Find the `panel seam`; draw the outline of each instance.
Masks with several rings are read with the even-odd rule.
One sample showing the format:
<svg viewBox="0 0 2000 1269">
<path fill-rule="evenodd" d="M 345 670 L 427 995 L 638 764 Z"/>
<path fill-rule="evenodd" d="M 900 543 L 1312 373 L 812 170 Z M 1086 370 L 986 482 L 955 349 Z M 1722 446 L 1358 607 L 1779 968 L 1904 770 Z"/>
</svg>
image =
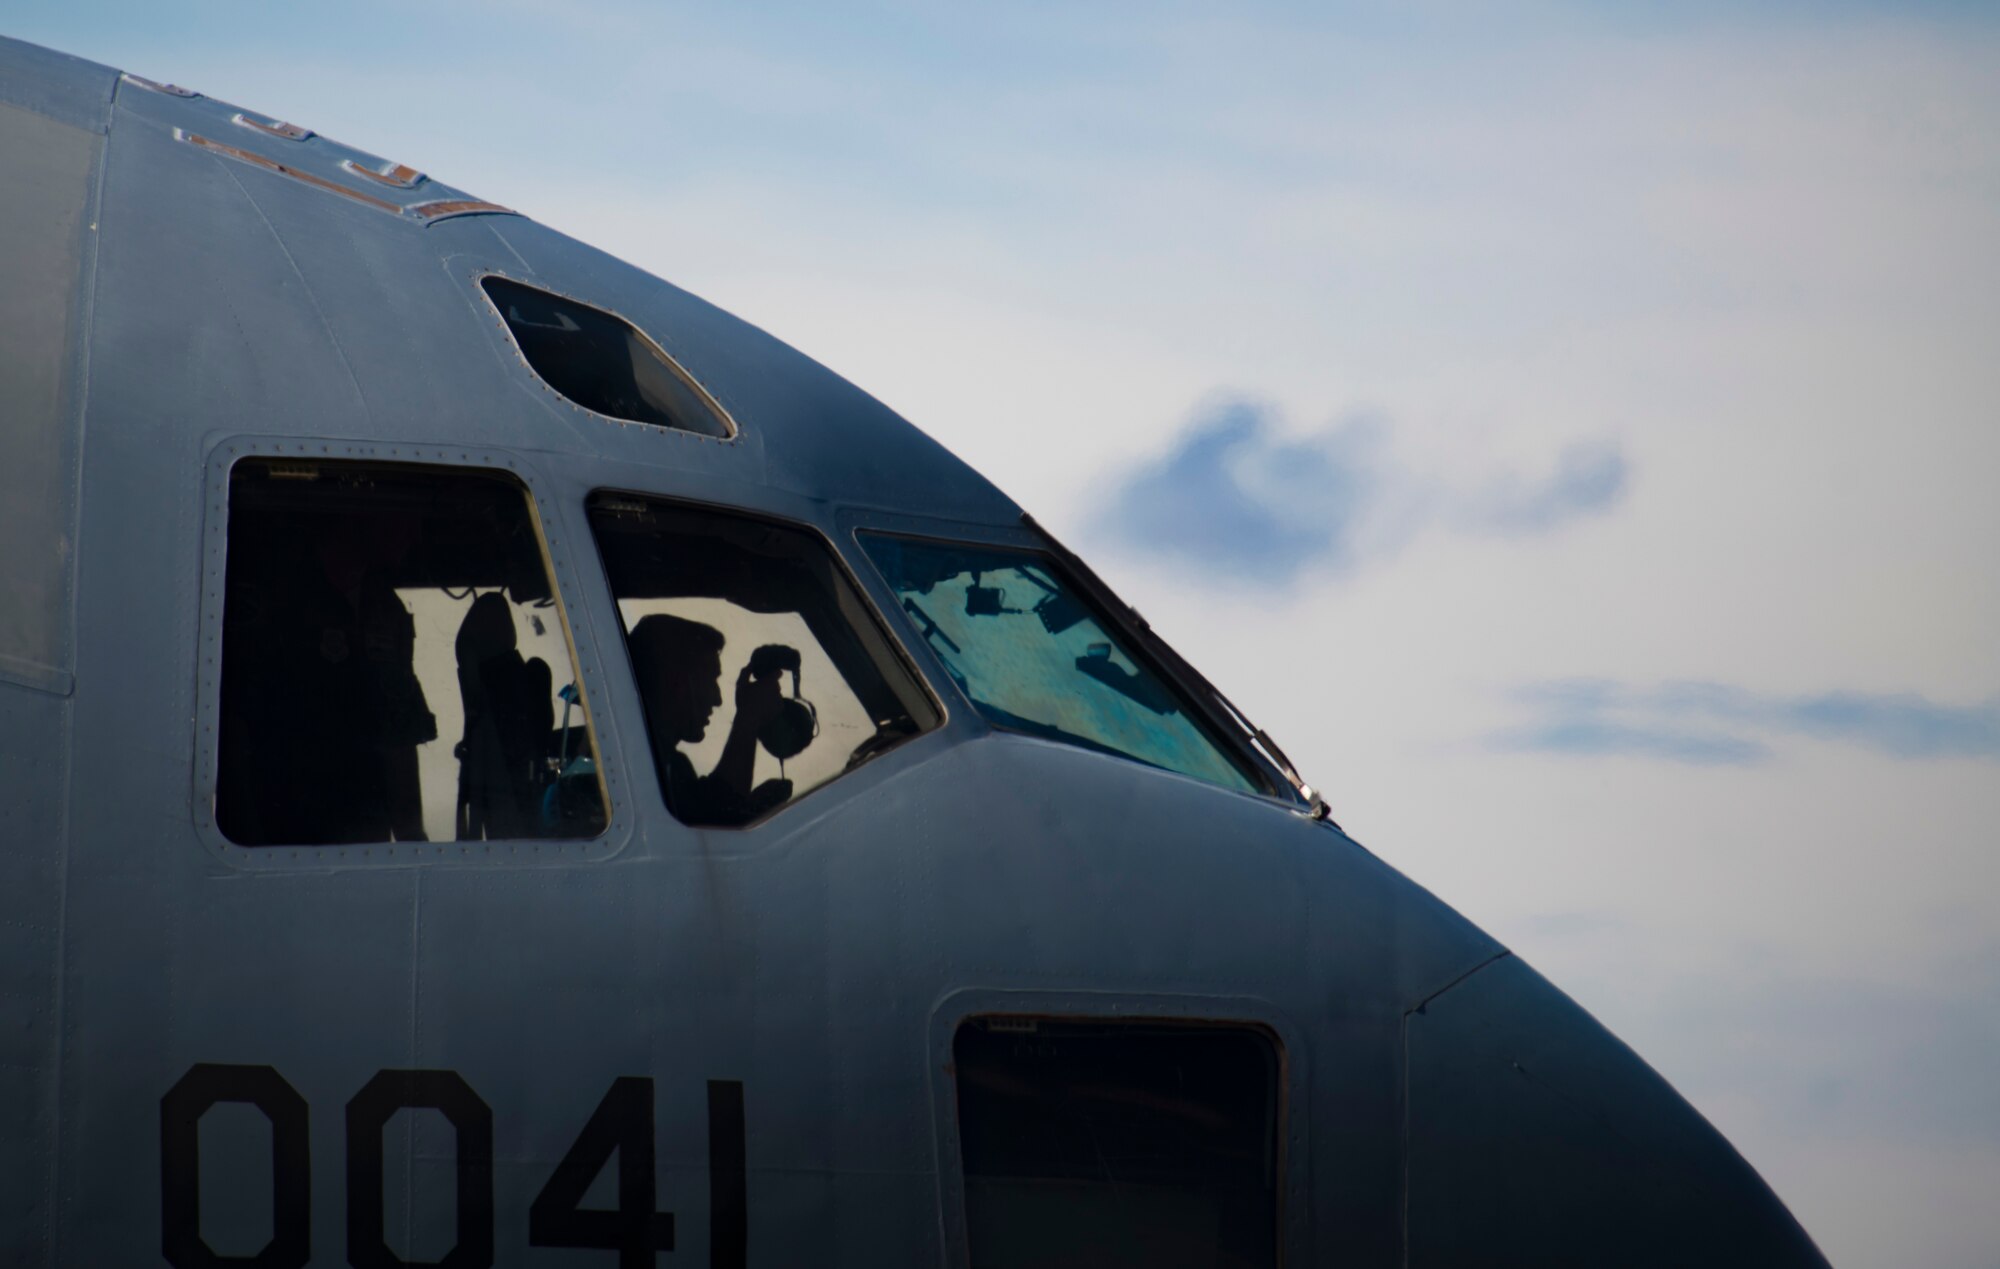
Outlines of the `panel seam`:
<svg viewBox="0 0 2000 1269">
<path fill-rule="evenodd" d="M 98 287 L 98 265 L 103 233 L 104 191 L 107 183 L 112 125 L 120 80 L 114 80 L 86 207 L 85 230 L 90 236 L 75 328 L 78 342 L 72 375 L 75 397 L 70 479 L 71 564 L 65 614 L 70 657 L 71 691 L 63 705 L 63 785 L 59 795 L 61 820 L 56 834 L 57 895 L 53 1014 L 54 1049 L 49 1086 L 51 1135 L 45 1194 L 44 1228 L 49 1265 L 59 1264 L 63 1191 L 63 1120 L 64 1076 L 69 1058 L 67 923 L 75 789 L 75 682 L 78 598 L 83 573 L 81 483 L 87 427 L 91 356 Z"/>
<path fill-rule="evenodd" d="M 1410 1208 L 1411 1135 L 1412 1095 L 1410 1073 L 1409 1025 L 1412 1015 L 1422 1012 L 1427 1005 L 1491 965 L 1512 955 L 1510 949 L 1502 948 L 1436 988 L 1403 1011 L 1399 1023 L 1401 1046 L 1402 1072 L 1400 1092 L 1402 1122 L 1400 1208 L 1399 1220 L 1401 1248 L 1400 1265 L 1408 1269 L 1410 1252 L 1409 1226 Z"/>
</svg>

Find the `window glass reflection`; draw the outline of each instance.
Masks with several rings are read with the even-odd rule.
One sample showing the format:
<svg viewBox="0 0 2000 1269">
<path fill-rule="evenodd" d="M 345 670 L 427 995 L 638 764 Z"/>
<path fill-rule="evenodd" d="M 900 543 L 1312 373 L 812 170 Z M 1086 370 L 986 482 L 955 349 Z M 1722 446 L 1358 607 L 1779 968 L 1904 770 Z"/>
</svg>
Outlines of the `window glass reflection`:
<svg viewBox="0 0 2000 1269">
<path fill-rule="evenodd" d="M 1173 686 L 1138 659 L 1045 557 L 1026 551 L 869 534 L 862 541 L 937 659 L 984 716 L 1002 727 L 1134 759 L 1234 789 L 1262 792 L 1236 759 L 1214 741 Z"/>
<path fill-rule="evenodd" d="M 573 659 L 526 491 L 516 480 L 486 472 L 362 463 L 304 463 L 249 459 L 231 470 L 215 816 L 223 833 L 240 845 L 306 845 L 595 836 L 604 827 L 604 801 Z"/>
</svg>

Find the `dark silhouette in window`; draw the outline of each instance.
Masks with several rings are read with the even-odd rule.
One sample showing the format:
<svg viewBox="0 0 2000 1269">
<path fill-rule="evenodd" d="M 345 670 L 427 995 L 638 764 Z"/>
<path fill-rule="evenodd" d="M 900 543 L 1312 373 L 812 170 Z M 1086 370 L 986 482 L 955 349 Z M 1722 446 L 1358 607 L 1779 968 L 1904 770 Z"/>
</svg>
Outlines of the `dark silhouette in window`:
<svg viewBox="0 0 2000 1269">
<path fill-rule="evenodd" d="M 496 591 L 477 596 L 468 611 L 455 640 L 457 671 L 465 717 L 464 734 L 456 749 L 460 770 L 455 836 L 460 840 L 536 837 L 548 770 L 548 739 L 554 724 L 550 667 L 540 657 L 521 658 L 511 611 L 503 595 Z"/>
<path fill-rule="evenodd" d="M 334 513 L 305 519 L 274 540 L 245 544 L 244 553 L 262 556 L 265 566 L 239 568 L 233 550 L 225 628 L 223 786 L 216 813 L 223 830 L 240 843 L 348 843 L 425 840 L 416 747 L 437 738 L 436 722 L 413 668 L 415 633 L 410 613 L 395 593 L 392 578 L 421 534 L 421 522 L 406 513 L 365 516 Z"/>
<path fill-rule="evenodd" d="M 822 539 L 805 529 L 734 513 L 623 494 L 599 493 L 590 502 L 590 519 L 623 620 L 663 798 L 685 824 L 744 826 L 936 724 L 939 715 Z"/>
<path fill-rule="evenodd" d="M 736 709 L 722 754 L 709 774 L 699 775 L 691 759 L 678 748 L 658 747 L 655 753 L 661 784 L 670 808 L 685 821 L 703 823 L 744 823 L 791 798 L 793 782 L 778 777 L 751 787 L 756 746 L 786 704 L 777 674 L 757 676 L 747 664 L 737 677 L 734 694 Z M 651 734 L 676 744 L 702 742 L 714 711 L 722 704 L 720 653 L 726 638 L 712 627 L 660 612 L 640 619 L 628 637 Z"/>
<path fill-rule="evenodd" d="M 563 701 L 577 701 L 573 663 L 525 490 L 516 480 L 489 472 L 370 463 L 307 463 L 246 458 L 232 468 L 225 580 L 215 810 L 217 827 L 239 846 L 317 845 L 483 838 L 592 837 L 603 829 L 604 803 L 588 727 L 555 727 L 552 660 L 564 671 Z M 455 742 L 440 742 L 440 712 L 455 725 L 462 708 L 464 728 Z"/>
</svg>

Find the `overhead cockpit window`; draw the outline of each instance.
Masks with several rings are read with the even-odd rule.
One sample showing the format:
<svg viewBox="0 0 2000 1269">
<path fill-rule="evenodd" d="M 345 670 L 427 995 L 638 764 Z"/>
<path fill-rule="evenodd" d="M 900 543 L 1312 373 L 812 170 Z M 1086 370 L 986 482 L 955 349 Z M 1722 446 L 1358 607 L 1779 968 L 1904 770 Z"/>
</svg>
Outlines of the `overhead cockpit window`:
<svg viewBox="0 0 2000 1269">
<path fill-rule="evenodd" d="M 940 716 L 824 543 L 806 530 L 740 515 L 621 494 L 599 493 L 590 500 L 590 517 L 622 619 L 664 798 L 677 818 L 695 825 L 738 826 L 752 822 L 938 723 Z"/>
<path fill-rule="evenodd" d="M 1027 551 L 869 534 L 862 541 L 934 654 L 984 717 L 998 726 L 1130 758 L 1236 790 L 1265 791 L 1195 717 L 1183 695 L 1130 650 L 1045 556 Z"/>
<path fill-rule="evenodd" d="M 1277 1264 L 1281 1088 L 1276 1045 L 1267 1032 L 1249 1026 L 983 1017 L 961 1023 L 953 1044 L 970 1263 L 995 1269 L 1089 1266 L 1093 1269 L 1249 1269 Z"/>
<path fill-rule="evenodd" d="M 232 842 L 247 846 L 594 837 L 607 820 L 595 745 L 567 634 L 527 491 L 516 479 L 488 472 L 382 464 L 246 459 L 231 469 L 215 811 L 217 825 Z"/>
<path fill-rule="evenodd" d="M 583 408 L 610 418 L 728 438 L 733 430 L 721 406 L 684 368 L 630 323 L 613 314 L 503 277 L 488 275 L 480 284 L 502 317 L 530 368 L 558 394 Z"/>
</svg>

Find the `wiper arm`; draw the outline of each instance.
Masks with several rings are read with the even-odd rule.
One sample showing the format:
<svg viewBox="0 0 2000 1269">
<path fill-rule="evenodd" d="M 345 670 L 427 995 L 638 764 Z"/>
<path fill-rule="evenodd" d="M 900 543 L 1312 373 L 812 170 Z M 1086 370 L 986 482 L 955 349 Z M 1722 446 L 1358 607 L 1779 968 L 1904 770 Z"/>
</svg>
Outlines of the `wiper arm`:
<svg viewBox="0 0 2000 1269">
<path fill-rule="evenodd" d="M 1174 677 L 1195 688 L 1198 695 L 1206 695 L 1214 713 L 1233 727 L 1250 748 L 1281 775 L 1314 818 L 1325 820 L 1337 828 L 1324 797 L 1304 780 L 1270 735 L 1254 724 L 1197 670 L 1154 632 L 1138 611 L 1118 598 L 1085 563 L 1024 511 L 1021 518 L 1024 525 L 1043 540 L 1052 554 L 1071 570 L 1088 593 L 1123 618 L 1144 649 Z"/>
</svg>

